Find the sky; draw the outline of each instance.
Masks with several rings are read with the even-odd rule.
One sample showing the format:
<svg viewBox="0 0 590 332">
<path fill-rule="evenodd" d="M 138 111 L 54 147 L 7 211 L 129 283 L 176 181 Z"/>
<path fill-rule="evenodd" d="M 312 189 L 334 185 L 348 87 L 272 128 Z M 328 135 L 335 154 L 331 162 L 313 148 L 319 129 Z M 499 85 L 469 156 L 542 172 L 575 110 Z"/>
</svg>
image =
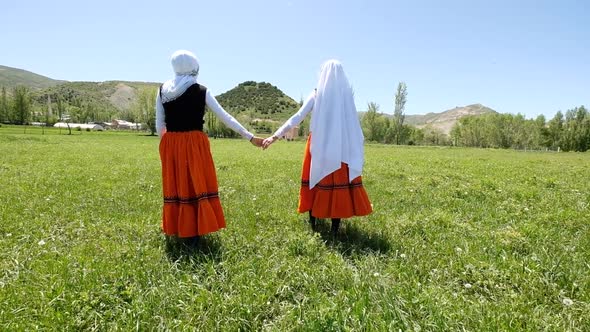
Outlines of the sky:
<svg viewBox="0 0 590 332">
<path fill-rule="evenodd" d="M 201 65 L 199 80 L 215 94 L 220 94 L 247 80 L 270 82 L 296 100 L 306 97 L 315 87 L 321 64 L 332 57 L 340 60 L 353 86 L 358 111 L 365 111 L 369 102 L 378 103 L 381 112 L 393 113 L 395 88 L 401 80 L 407 84 L 408 94 L 405 114 L 421 114 L 444 111 L 458 106 L 479 103 L 503 113 L 521 113 L 530 118 L 542 114 L 549 118 L 559 111 L 590 104 L 590 2 L 586 0 L 461 0 L 382 0 L 350 1 L 346 0 L 152 1 L 40 1 L 19 0 L 0 3 L 0 29 L 2 36 L 0 47 L 0 64 L 27 70 L 56 79 L 75 81 L 95 81 L 118 80 L 162 82 L 174 76 L 168 59 L 175 50 L 186 49 L 196 53 Z"/>
</svg>

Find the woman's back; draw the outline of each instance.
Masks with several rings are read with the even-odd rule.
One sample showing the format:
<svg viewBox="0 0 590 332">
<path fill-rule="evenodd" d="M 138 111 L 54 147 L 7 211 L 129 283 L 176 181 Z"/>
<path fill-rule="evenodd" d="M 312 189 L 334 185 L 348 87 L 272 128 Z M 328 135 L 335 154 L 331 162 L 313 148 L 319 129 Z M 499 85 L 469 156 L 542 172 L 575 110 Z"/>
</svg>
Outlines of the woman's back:
<svg viewBox="0 0 590 332">
<path fill-rule="evenodd" d="M 179 97 L 163 104 L 165 116 L 166 130 L 170 132 L 182 132 L 194 130 L 203 130 L 205 106 L 206 104 L 206 87 L 199 84 L 193 84 Z"/>
</svg>

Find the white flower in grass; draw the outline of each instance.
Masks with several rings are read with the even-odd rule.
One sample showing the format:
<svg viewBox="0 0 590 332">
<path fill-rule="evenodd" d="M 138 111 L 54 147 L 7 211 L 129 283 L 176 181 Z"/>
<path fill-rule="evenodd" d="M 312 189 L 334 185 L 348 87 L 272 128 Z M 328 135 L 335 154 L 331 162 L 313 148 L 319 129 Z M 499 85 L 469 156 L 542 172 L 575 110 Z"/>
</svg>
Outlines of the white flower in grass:
<svg viewBox="0 0 590 332">
<path fill-rule="evenodd" d="M 463 251 L 461 248 L 457 247 L 456 246 L 455 250 L 457 254 L 461 254 Z"/>
<path fill-rule="evenodd" d="M 256 212 L 255 215 L 258 216 L 261 214 L 258 212 Z"/>
<path fill-rule="evenodd" d="M 467 290 L 468 289 L 472 288 L 472 285 L 469 283 L 465 283 L 464 286 Z"/>
<path fill-rule="evenodd" d="M 43 240 L 40 240 L 38 243 L 39 246 L 42 246 L 46 244 L 47 243 Z"/>
<path fill-rule="evenodd" d="M 12 233 L 8 233 L 7 232 L 6 237 L 11 237 L 12 235 Z"/>
<path fill-rule="evenodd" d="M 562 301 L 562 303 L 566 306 L 571 306 L 573 304 L 573 300 L 572 300 L 569 298 L 564 298 Z"/>
<path fill-rule="evenodd" d="M 374 277 L 378 277 L 381 275 L 377 272 L 376 272 L 374 273 L 373 274 Z"/>
<path fill-rule="evenodd" d="M 406 254 L 402 253 L 401 255 L 400 253 L 400 258 L 405 259 L 406 258 Z"/>
<path fill-rule="evenodd" d="M 257 200 L 257 197 L 255 196 L 253 196 L 252 200 L 255 201 Z"/>
</svg>

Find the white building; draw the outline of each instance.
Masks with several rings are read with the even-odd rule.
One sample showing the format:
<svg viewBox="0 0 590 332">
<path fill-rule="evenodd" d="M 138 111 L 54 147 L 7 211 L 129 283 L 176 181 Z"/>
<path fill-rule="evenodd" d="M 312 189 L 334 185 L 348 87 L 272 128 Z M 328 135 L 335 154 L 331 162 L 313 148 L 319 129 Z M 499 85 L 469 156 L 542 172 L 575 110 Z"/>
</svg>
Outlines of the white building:
<svg viewBox="0 0 590 332">
<path fill-rule="evenodd" d="M 83 130 L 89 129 L 92 130 L 99 131 L 103 131 L 104 127 L 100 125 L 96 124 L 90 124 L 70 123 L 59 122 L 54 125 L 55 128 L 66 128 L 67 130 L 68 126 L 73 129 L 79 128 Z"/>
<path fill-rule="evenodd" d="M 114 119 L 111 123 L 112 128 L 117 129 L 129 129 L 138 130 L 142 129 L 142 124 L 140 123 L 135 123 L 124 120 L 120 120 Z"/>
</svg>

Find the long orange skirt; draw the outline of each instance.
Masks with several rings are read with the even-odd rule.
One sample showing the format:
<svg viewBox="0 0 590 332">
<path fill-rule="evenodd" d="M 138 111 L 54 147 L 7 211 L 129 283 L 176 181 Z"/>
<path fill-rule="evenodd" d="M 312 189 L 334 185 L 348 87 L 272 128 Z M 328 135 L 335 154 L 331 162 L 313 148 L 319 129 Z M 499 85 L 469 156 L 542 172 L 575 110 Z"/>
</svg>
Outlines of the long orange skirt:
<svg viewBox="0 0 590 332">
<path fill-rule="evenodd" d="M 348 165 L 344 163 L 341 164 L 341 168 L 325 177 L 312 189 L 309 189 L 309 176 L 312 157 L 310 152 L 311 134 L 307 141 L 304 158 L 302 172 L 302 182 L 300 192 L 298 211 L 300 213 L 311 211 L 312 216 L 319 218 L 348 218 L 354 216 L 364 216 L 372 213 L 372 207 L 367 194 L 362 184 L 362 177 L 360 176 L 349 182 L 349 174 Z"/>
<path fill-rule="evenodd" d="M 190 237 L 207 234 L 226 227 L 225 220 L 218 193 L 218 185 L 215 168 L 211 153 L 209 140 L 205 133 L 196 130 L 187 132 L 166 132 L 162 137 L 159 148 L 162 167 L 163 191 L 164 199 L 162 225 L 163 232 L 167 235 L 174 235 L 180 237 Z"/>
</svg>

